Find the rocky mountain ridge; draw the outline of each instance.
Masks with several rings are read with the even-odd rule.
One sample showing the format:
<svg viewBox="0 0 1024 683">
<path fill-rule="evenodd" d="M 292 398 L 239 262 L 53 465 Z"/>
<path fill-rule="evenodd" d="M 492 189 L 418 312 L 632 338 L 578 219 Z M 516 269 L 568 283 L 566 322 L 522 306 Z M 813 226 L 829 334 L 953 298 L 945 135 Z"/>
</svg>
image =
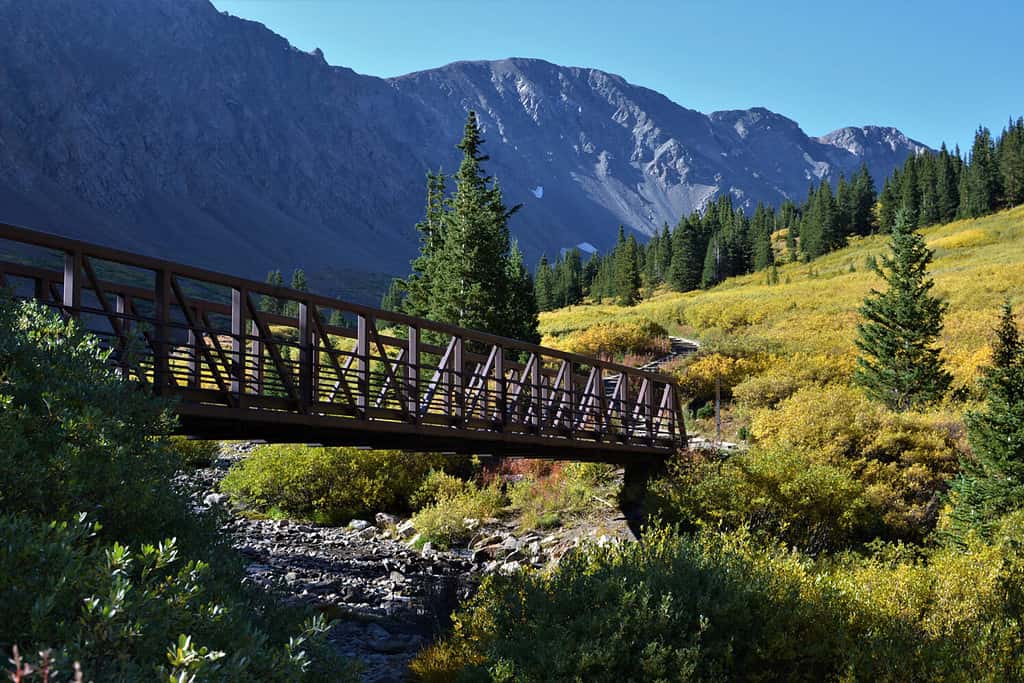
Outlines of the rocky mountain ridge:
<svg viewBox="0 0 1024 683">
<path fill-rule="evenodd" d="M 646 235 L 727 191 L 743 206 L 803 198 L 809 182 L 851 173 L 864 161 L 878 180 L 922 146 L 891 127 L 842 128 L 819 138 L 808 137 L 793 120 L 761 108 L 701 114 L 611 73 L 529 59 L 456 63 L 387 80 L 328 65 L 319 51 L 304 53 L 259 24 L 218 12 L 207 0 L 120 0 L 23 2 L 0 0 L 0 89 L 15 96 L 0 100 L 0 220 L 251 276 L 274 267 L 343 272 L 343 279 L 358 279 L 361 271 L 403 273 L 418 244 L 414 226 L 423 211 L 426 169 L 455 170 L 466 111 L 476 109 L 483 126 L 490 172 L 499 180 L 510 204 L 525 204 L 511 225 L 530 261 L 586 240 L 601 249 L 613 242 L 619 223 Z"/>
</svg>

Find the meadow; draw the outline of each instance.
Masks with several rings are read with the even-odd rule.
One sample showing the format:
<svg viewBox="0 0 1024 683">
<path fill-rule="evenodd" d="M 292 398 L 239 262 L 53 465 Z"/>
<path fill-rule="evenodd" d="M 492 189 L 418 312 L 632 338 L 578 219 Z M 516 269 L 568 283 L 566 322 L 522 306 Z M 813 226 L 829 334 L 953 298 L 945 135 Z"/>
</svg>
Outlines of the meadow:
<svg viewBox="0 0 1024 683">
<path fill-rule="evenodd" d="M 853 239 L 847 247 L 808 263 L 794 262 L 778 265 L 778 284 L 768 284 L 767 271 L 731 278 L 711 289 L 681 293 L 661 290 L 632 308 L 605 303 L 574 306 L 540 314 L 540 328 L 545 346 L 569 347 L 582 332 L 599 324 L 656 323 L 675 335 L 694 336 L 712 342 L 758 346 L 781 356 L 798 354 L 827 355 L 841 363 L 853 358 L 859 305 L 870 290 L 885 285 L 868 264 L 887 252 L 887 236 L 879 235 Z M 1024 205 L 979 219 L 963 220 L 921 230 L 934 254 L 931 273 L 936 283 L 934 292 L 950 303 L 940 344 L 957 386 L 969 385 L 988 357 L 988 342 L 1002 302 L 1008 297 L 1017 309 L 1024 300 Z M 783 240 L 776 239 L 778 256 L 785 257 Z"/>
</svg>

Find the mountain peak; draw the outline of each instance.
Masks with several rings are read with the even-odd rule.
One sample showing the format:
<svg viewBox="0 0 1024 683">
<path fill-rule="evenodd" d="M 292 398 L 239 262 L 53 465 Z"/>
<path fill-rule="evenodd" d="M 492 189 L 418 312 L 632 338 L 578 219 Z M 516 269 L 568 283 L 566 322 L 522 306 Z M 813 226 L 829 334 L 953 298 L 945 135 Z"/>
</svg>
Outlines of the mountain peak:
<svg viewBox="0 0 1024 683">
<path fill-rule="evenodd" d="M 647 235 L 729 192 L 742 207 L 803 197 L 808 179 L 837 178 L 866 162 L 878 180 L 922 147 L 893 128 L 846 128 L 812 139 L 792 120 L 762 107 L 703 114 L 607 71 L 520 57 L 458 62 L 389 79 L 358 74 L 346 67 L 326 65 L 321 51 L 301 52 L 260 24 L 217 12 L 206 0 L 137 2 L 130 0 L 63 1 L 59 3 L 0 3 L 0 88 L 13 96 L 0 100 L 0 220 L 252 276 L 273 268 L 345 268 L 404 273 L 418 245 L 414 225 L 422 215 L 425 171 L 458 168 L 457 144 L 469 109 L 475 110 L 485 131 L 488 172 L 499 179 L 508 203 L 525 205 L 510 225 L 530 261 L 575 244 L 591 243 L 601 250 L 613 244 L 620 224 Z"/>
</svg>

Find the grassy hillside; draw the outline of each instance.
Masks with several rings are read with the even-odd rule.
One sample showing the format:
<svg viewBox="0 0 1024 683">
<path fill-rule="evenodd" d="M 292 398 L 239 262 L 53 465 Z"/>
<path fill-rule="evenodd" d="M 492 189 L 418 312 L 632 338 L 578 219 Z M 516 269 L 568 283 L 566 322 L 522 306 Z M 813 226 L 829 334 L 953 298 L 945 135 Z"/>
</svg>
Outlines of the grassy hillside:
<svg viewBox="0 0 1024 683">
<path fill-rule="evenodd" d="M 856 239 L 847 247 L 809 263 L 791 263 L 779 267 L 779 284 L 768 285 L 766 272 L 733 278 L 710 290 L 681 293 L 661 291 L 633 308 L 602 304 L 576 306 L 541 314 L 541 330 L 546 345 L 571 346 L 572 334 L 602 322 L 624 322 L 644 317 L 674 332 L 698 336 L 710 341 L 727 339 L 762 346 L 776 355 L 825 354 L 842 363 L 853 358 L 857 309 L 867 292 L 884 283 L 870 270 L 867 259 L 887 253 L 887 237 L 883 235 Z M 936 283 L 935 291 L 950 303 L 941 344 L 957 385 L 969 384 L 988 355 L 988 344 L 1001 302 L 1007 295 L 1017 307 L 1024 299 L 1024 206 L 979 219 L 959 221 L 922 230 L 935 255 L 931 271 Z"/>
</svg>

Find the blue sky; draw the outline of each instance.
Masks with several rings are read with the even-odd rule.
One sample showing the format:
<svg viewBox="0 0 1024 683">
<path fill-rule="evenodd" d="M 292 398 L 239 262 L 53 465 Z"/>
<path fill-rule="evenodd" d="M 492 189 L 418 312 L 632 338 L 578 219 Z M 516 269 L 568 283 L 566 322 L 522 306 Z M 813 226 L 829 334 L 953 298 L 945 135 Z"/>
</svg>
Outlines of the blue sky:
<svg viewBox="0 0 1024 683">
<path fill-rule="evenodd" d="M 322 49 L 328 62 L 371 75 L 393 76 L 465 59 L 496 59 L 513 56 L 542 58 L 559 64 L 600 68 L 659 91 L 683 106 L 703 111 L 763 106 L 796 120 L 808 134 L 819 135 L 845 125 L 892 125 L 934 148 L 943 140 L 967 148 L 979 123 L 1000 130 L 1009 116 L 1024 115 L 1024 70 L 1019 50 L 1024 36 L 1024 0 L 843 2 L 727 1 L 627 2 L 623 0 L 485 2 L 466 0 L 212 0 L 218 9 L 260 22 L 302 50 Z"/>
</svg>

